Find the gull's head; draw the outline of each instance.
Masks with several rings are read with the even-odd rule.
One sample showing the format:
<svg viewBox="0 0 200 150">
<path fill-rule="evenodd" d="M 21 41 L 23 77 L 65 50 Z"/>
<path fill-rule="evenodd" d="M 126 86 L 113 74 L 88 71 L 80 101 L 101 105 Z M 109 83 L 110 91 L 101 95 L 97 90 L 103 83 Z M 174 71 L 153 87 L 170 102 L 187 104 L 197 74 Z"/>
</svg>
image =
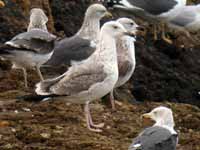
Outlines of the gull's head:
<svg viewBox="0 0 200 150">
<path fill-rule="evenodd" d="M 89 6 L 86 12 L 86 16 L 90 17 L 91 18 L 101 19 L 102 17 L 106 16 L 110 17 L 109 16 L 111 17 L 112 16 L 111 13 L 109 13 L 105 7 L 103 5 L 99 4 L 91 4 L 93 5 Z"/>
<path fill-rule="evenodd" d="M 139 27 L 135 22 L 134 20 L 127 18 L 120 18 L 116 21 L 120 23 L 121 23 L 128 32 L 133 32 L 131 33 L 136 34 L 137 30 L 138 27 L 139 29 Z"/>
<path fill-rule="evenodd" d="M 39 8 L 33 8 L 32 10 L 31 8 L 30 15 L 30 22 L 34 23 L 33 22 L 44 24 L 46 24 L 48 22 L 48 18 L 45 14 L 43 10 Z"/>
<path fill-rule="evenodd" d="M 150 112 L 142 115 L 143 119 L 144 118 L 150 119 L 156 122 L 154 125 L 159 126 L 171 128 L 173 129 L 174 125 L 174 122 L 172 110 L 166 107 L 162 106 L 158 107 L 154 109 Z"/>
<path fill-rule="evenodd" d="M 114 38 L 124 35 L 129 34 L 126 30 L 119 22 L 115 21 L 110 21 L 106 23 L 102 26 L 101 31 L 108 34 Z"/>
</svg>

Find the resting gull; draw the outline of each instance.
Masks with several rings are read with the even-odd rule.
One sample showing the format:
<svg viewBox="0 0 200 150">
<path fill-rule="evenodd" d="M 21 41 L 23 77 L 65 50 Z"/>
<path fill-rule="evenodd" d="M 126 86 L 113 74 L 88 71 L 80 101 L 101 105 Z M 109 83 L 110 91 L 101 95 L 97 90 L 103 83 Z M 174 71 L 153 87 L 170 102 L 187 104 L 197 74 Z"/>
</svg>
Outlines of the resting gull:
<svg viewBox="0 0 200 150">
<path fill-rule="evenodd" d="M 117 40 L 117 46 L 116 44 L 117 50 L 118 67 L 119 73 L 119 77 L 117 82 L 115 86 L 115 88 L 119 87 L 126 83 L 131 77 L 134 71 L 136 63 L 135 56 L 135 47 L 134 43 L 136 39 L 135 38 L 131 36 L 125 35 L 126 36 L 119 37 Z M 139 27 L 132 19 L 126 18 L 121 18 L 116 21 L 120 23 L 121 23 L 127 31 L 131 33 L 136 34 L 137 30 Z M 113 89 L 110 93 L 110 97 L 112 108 L 113 109 L 115 109 L 115 104 L 114 100 Z"/>
<path fill-rule="evenodd" d="M 192 39 L 192 38 L 189 32 L 196 31 L 198 31 L 200 28 L 200 4 L 198 5 L 184 6 L 180 8 L 177 10 L 177 14 L 172 17 L 168 22 L 169 26 L 185 33 L 187 36 L 188 37 Z"/>
<path fill-rule="evenodd" d="M 28 100 L 40 100 L 50 98 L 62 99 L 72 103 L 85 104 L 85 113 L 87 124 L 89 130 L 97 132 L 101 132 L 100 128 L 102 128 L 104 124 L 95 125 L 92 121 L 91 115 L 90 113 L 89 104 L 91 101 L 99 99 L 109 93 L 114 87 L 118 79 L 118 68 L 117 59 L 116 44 L 115 40 L 120 36 L 123 36 L 123 34 L 128 34 L 124 28 L 121 24 L 115 21 L 111 21 L 104 24 L 101 29 L 100 34 L 100 39 L 96 49 L 94 53 L 87 59 L 76 65 L 72 65 L 64 74 L 58 77 L 51 79 L 42 81 L 36 85 L 36 93 L 39 95 L 35 96 L 26 98 L 23 99 Z"/>
<path fill-rule="evenodd" d="M 176 146 L 178 142 L 178 138 L 177 133 L 174 129 L 174 121 L 173 117 L 172 110 L 166 107 L 161 106 L 154 109 L 149 113 L 143 115 L 144 118 L 148 118 L 154 120 L 156 123 L 151 127 L 144 129 L 144 131 L 143 132 L 139 134 L 139 136 L 134 139 L 132 144 L 130 145 L 129 150 L 176 150 Z"/>
<path fill-rule="evenodd" d="M 98 38 L 100 30 L 100 19 L 105 16 L 111 16 L 111 15 L 102 4 L 94 4 L 90 6 L 89 7 L 85 13 L 85 17 L 81 28 L 80 29 L 74 36 L 61 40 L 55 48 L 52 57 L 46 64 L 46 65 L 55 66 L 64 64 L 66 65 L 70 65 L 72 60 L 73 61 L 80 61 L 85 59 L 89 57 L 94 51 L 98 42 Z"/>
<path fill-rule="evenodd" d="M 26 89 L 28 87 L 27 80 L 27 75 L 26 68 L 31 68 L 35 67 L 39 76 L 42 81 L 43 79 L 42 75 L 40 71 L 40 66 L 46 62 L 50 58 L 53 53 L 54 43 L 55 45 L 56 36 L 55 36 L 50 33 L 40 29 L 33 29 L 29 31 L 19 34 L 9 41 L 4 44 L 4 45 L 0 47 L 0 56 L 13 62 L 13 66 L 11 67 L 15 68 L 22 69 L 24 74 L 24 80 Z"/>
<path fill-rule="evenodd" d="M 123 10 L 134 14 L 134 12 L 137 16 L 141 16 L 144 19 L 149 20 L 147 21 L 153 22 L 154 26 L 154 37 L 156 40 L 157 30 L 156 25 L 154 25 L 158 23 L 158 20 L 162 22 L 166 22 L 167 21 L 176 14 L 176 9 L 178 9 L 178 8 L 186 5 L 186 0 L 106 0 L 109 1 L 107 2 L 112 4 L 114 8 Z M 169 39 L 165 37 L 164 24 L 162 24 L 162 37 L 166 42 L 171 43 L 170 39 Z"/>
<path fill-rule="evenodd" d="M 48 22 L 48 18 L 45 14 L 42 9 L 38 8 L 33 8 L 32 10 L 31 8 L 30 15 L 30 21 L 27 31 L 30 31 L 32 29 L 38 28 L 48 32 L 46 24 Z"/>
</svg>

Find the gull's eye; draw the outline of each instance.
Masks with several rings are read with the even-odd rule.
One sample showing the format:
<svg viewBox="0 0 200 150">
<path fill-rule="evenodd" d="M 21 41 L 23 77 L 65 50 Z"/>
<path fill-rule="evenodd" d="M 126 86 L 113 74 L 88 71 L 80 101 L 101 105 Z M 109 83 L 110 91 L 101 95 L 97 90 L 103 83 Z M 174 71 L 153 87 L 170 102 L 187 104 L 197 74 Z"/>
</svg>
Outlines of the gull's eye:
<svg viewBox="0 0 200 150">
<path fill-rule="evenodd" d="M 133 26 L 135 24 L 131 22 L 130 25 Z"/>
<path fill-rule="evenodd" d="M 107 10 L 101 10 L 98 12 L 103 13 L 107 12 L 105 11 Z"/>
<path fill-rule="evenodd" d="M 119 29 L 117 28 L 119 27 L 114 25 L 113 28 L 115 29 Z"/>
<path fill-rule="evenodd" d="M 156 115 L 157 115 L 157 111 L 152 112 Z"/>
</svg>

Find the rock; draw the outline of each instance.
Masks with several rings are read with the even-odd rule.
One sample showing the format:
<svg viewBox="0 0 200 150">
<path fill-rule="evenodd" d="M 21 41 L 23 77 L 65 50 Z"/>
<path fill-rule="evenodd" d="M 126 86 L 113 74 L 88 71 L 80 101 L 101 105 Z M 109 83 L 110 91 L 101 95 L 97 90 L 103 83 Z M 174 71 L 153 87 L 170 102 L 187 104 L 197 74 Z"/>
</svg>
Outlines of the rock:
<svg viewBox="0 0 200 150">
<path fill-rule="evenodd" d="M 11 124 L 7 121 L 0 121 L 0 128 L 9 126 Z"/>
<path fill-rule="evenodd" d="M 49 139 L 51 136 L 51 134 L 47 133 L 41 133 L 41 135 L 40 133 L 41 137 L 46 138 L 44 139 Z"/>
</svg>

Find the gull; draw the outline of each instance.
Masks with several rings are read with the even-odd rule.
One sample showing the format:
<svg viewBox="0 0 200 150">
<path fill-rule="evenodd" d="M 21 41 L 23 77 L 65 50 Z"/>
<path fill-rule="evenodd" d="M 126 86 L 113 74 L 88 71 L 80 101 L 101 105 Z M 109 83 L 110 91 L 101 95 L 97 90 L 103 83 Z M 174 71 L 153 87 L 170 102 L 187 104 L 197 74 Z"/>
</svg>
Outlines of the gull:
<svg viewBox="0 0 200 150">
<path fill-rule="evenodd" d="M 82 25 L 80 29 L 74 36 L 65 38 L 58 43 L 54 50 L 54 52 L 52 58 L 45 64 L 51 66 L 66 65 L 70 65 L 73 60 L 73 62 L 77 61 L 81 61 L 88 58 L 94 51 L 96 48 L 96 44 L 98 43 L 98 39 L 100 30 L 100 21 L 102 17 L 107 16 L 111 16 L 111 15 L 102 4 L 94 4 L 90 6 L 89 6 L 85 14 L 84 20 Z"/>
<path fill-rule="evenodd" d="M 0 56 L 11 61 L 13 64 L 12 68 L 21 69 L 23 70 L 25 87 L 28 88 L 27 77 L 27 73 L 26 69 L 35 67 L 40 78 L 40 80 L 43 80 L 43 77 L 40 71 L 40 66 L 46 62 L 50 58 L 53 53 L 53 50 L 56 39 L 56 38 L 57 37 L 50 33 L 40 29 L 32 29 L 32 30 L 17 35 L 12 39 L 4 44 L 4 45 L 0 47 Z"/>
<path fill-rule="evenodd" d="M 154 38 L 156 41 L 157 37 L 157 28 L 155 24 L 159 21 L 163 22 L 162 23 L 162 39 L 169 43 L 172 43 L 172 41 L 165 36 L 164 25 L 163 23 L 165 22 L 166 23 L 170 18 L 174 16 L 177 12 L 176 10 L 181 7 L 186 5 L 186 0 L 107 0 L 107 1 L 110 5 L 114 5 L 113 7 L 117 9 L 120 9 L 129 12 L 131 15 L 131 13 L 135 14 L 140 17 L 147 20 L 148 21 L 153 22 L 154 26 Z"/>
<path fill-rule="evenodd" d="M 134 43 L 136 40 L 134 37 L 127 35 L 123 36 L 122 36 L 117 39 L 117 46 L 116 44 L 117 50 L 117 57 L 118 63 L 119 77 L 117 82 L 115 86 L 115 88 L 119 87 L 126 83 L 131 77 L 134 71 L 136 63 L 135 54 L 135 47 Z M 126 30 L 131 33 L 136 34 L 137 30 L 139 27 L 132 19 L 126 18 L 121 18 L 116 21 L 123 25 Z M 113 92 L 114 88 L 110 93 L 110 99 L 113 111 L 115 108 L 115 104 Z"/>
<path fill-rule="evenodd" d="M 176 150 L 176 146 L 178 142 L 178 137 L 177 133 L 174 129 L 174 122 L 172 110 L 166 107 L 161 106 L 154 109 L 149 113 L 143 115 L 144 118 L 149 118 L 155 121 L 156 123 L 151 127 L 149 127 L 145 129 L 134 139 L 132 144 L 130 145 L 129 150 Z"/>
<path fill-rule="evenodd" d="M 63 74 L 60 76 L 42 81 L 36 85 L 36 90 L 37 96 L 25 96 L 24 100 L 44 100 L 52 98 L 64 100 L 71 103 L 85 104 L 85 108 L 84 108 L 87 125 L 88 129 L 92 131 L 99 132 L 103 131 L 101 129 L 104 125 L 103 123 L 96 125 L 93 123 L 89 107 L 89 103 L 93 101 L 101 98 L 110 92 L 114 87 L 118 79 L 118 66 L 117 61 L 116 42 L 116 38 L 125 34 L 128 34 L 124 28 L 121 24 L 115 21 L 111 21 L 104 24 L 101 29 L 99 38 L 99 42 L 95 51 L 89 58 L 83 61 L 79 64 L 73 65 Z"/>
<path fill-rule="evenodd" d="M 33 8 L 32 10 L 31 8 L 30 15 L 30 20 L 29 25 L 27 29 L 27 31 L 29 31 L 33 29 L 38 28 L 43 30 L 47 32 L 48 32 L 46 24 L 48 22 L 48 18 L 45 14 L 43 10 L 39 8 Z"/>
<path fill-rule="evenodd" d="M 188 38 L 192 39 L 190 32 L 197 31 L 200 29 L 200 4 L 198 5 L 193 5 L 180 7 L 177 11 L 176 15 L 173 16 L 168 22 L 168 24 L 170 27 L 182 32 L 185 33 Z"/>
</svg>

